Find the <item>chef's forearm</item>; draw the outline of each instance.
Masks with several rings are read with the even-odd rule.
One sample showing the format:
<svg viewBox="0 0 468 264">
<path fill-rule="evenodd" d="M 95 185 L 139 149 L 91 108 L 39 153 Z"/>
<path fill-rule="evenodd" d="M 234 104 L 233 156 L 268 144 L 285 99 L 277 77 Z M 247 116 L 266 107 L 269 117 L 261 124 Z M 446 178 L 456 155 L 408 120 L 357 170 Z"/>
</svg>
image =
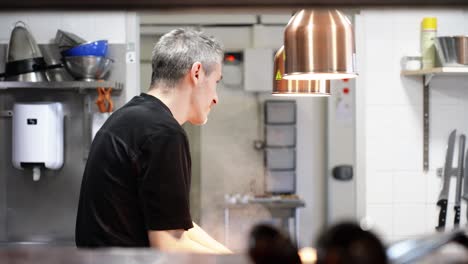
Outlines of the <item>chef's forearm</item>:
<svg viewBox="0 0 468 264">
<path fill-rule="evenodd" d="M 179 247 L 181 250 L 179 251 L 187 251 L 201 253 L 205 253 L 214 254 L 218 253 L 217 251 L 210 248 L 191 239 L 186 235 L 186 231 L 183 236 L 178 241 Z"/>
<path fill-rule="evenodd" d="M 162 251 L 173 252 L 186 252 L 209 253 L 219 253 L 214 250 L 204 246 L 190 239 L 186 233 L 182 229 L 179 236 L 179 232 L 173 232 L 176 230 L 171 230 L 169 231 L 152 231 L 148 232 L 150 246 L 157 249 Z"/>
<path fill-rule="evenodd" d="M 200 227 L 195 223 L 193 222 L 194 227 L 185 232 L 190 239 L 200 244 L 217 252 L 217 253 L 226 254 L 234 253 L 209 235 Z"/>
</svg>

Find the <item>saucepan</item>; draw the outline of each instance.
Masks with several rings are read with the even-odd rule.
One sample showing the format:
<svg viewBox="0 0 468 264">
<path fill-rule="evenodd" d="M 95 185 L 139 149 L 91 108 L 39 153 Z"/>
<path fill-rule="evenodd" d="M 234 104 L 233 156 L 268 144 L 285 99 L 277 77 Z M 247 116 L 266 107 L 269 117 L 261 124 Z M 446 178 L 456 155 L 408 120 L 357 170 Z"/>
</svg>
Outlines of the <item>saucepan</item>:
<svg viewBox="0 0 468 264">
<path fill-rule="evenodd" d="M 436 49 L 442 67 L 462 67 L 468 65 L 468 36 L 443 36 L 441 37 L 436 37 L 434 42 Z"/>
</svg>

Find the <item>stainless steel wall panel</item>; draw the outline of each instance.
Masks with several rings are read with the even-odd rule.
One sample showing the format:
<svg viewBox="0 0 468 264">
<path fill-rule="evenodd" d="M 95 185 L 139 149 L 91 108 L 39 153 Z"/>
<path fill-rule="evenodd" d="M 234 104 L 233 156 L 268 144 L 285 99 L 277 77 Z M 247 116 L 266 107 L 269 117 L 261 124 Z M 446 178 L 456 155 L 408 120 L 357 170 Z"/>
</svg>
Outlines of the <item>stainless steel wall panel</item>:
<svg viewBox="0 0 468 264">
<path fill-rule="evenodd" d="M 35 183 L 32 178 L 32 172 L 27 170 L 18 170 L 13 167 L 11 162 L 12 142 L 12 117 L 0 117 L 0 245 L 22 241 L 48 243 L 57 245 L 74 245 L 74 233 L 77 208 L 82 175 L 85 165 L 85 159 L 89 144 L 89 135 L 83 128 L 86 115 L 84 109 L 88 109 L 92 112 L 97 111 L 95 104 L 96 92 L 92 90 L 85 92 L 79 92 L 75 90 L 19 89 L 0 90 L 0 111 L 11 110 L 15 102 L 32 102 L 51 101 L 63 103 L 64 109 L 64 166 L 59 170 L 41 170 L 41 179 Z M 108 79 L 124 83 L 126 45 L 122 44 L 109 46 L 109 56 L 115 60 L 114 64 Z M 115 105 L 115 109 L 123 105 L 125 100 L 123 93 L 114 93 L 113 98 Z M 3 55 L 6 45 L 0 45 L 0 70 L 3 66 Z M 89 102 L 89 108 L 84 106 L 85 102 Z M 85 100 L 88 95 L 90 100 Z"/>
</svg>

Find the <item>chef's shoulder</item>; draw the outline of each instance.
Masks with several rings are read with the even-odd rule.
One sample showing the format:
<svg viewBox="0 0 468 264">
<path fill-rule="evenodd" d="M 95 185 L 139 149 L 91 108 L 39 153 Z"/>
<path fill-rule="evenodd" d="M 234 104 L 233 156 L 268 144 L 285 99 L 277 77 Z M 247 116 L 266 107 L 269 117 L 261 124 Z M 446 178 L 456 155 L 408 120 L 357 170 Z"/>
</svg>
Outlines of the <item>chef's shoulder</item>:
<svg viewBox="0 0 468 264">
<path fill-rule="evenodd" d="M 110 120 L 111 129 L 119 134 L 127 134 L 129 133 L 143 137 L 152 136 L 159 136 L 157 135 L 165 136 L 176 135 L 178 136 L 186 134 L 182 128 L 174 118 L 171 113 L 166 110 L 158 111 L 141 111 L 137 108 L 128 107 L 128 108 L 114 113 L 114 120 Z"/>
<path fill-rule="evenodd" d="M 110 124 L 115 127 L 138 128 L 152 127 L 156 128 L 165 127 L 173 128 L 177 129 L 178 125 L 180 127 L 177 122 L 169 111 L 165 109 L 160 107 L 154 106 L 150 108 L 146 105 L 128 104 L 123 107 L 112 114 L 110 120 Z"/>
</svg>

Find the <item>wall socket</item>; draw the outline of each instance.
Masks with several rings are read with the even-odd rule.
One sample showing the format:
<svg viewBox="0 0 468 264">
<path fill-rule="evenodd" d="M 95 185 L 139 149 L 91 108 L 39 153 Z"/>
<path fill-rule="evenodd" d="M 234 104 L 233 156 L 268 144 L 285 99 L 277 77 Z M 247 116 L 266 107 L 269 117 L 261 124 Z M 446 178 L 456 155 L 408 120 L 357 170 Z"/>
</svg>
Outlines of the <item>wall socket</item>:
<svg viewBox="0 0 468 264">
<path fill-rule="evenodd" d="M 135 51 L 128 51 L 130 52 L 126 52 L 126 62 L 127 64 L 132 63 L 132 64 L 136 62 L 136 55 Z"/>
</svg>

